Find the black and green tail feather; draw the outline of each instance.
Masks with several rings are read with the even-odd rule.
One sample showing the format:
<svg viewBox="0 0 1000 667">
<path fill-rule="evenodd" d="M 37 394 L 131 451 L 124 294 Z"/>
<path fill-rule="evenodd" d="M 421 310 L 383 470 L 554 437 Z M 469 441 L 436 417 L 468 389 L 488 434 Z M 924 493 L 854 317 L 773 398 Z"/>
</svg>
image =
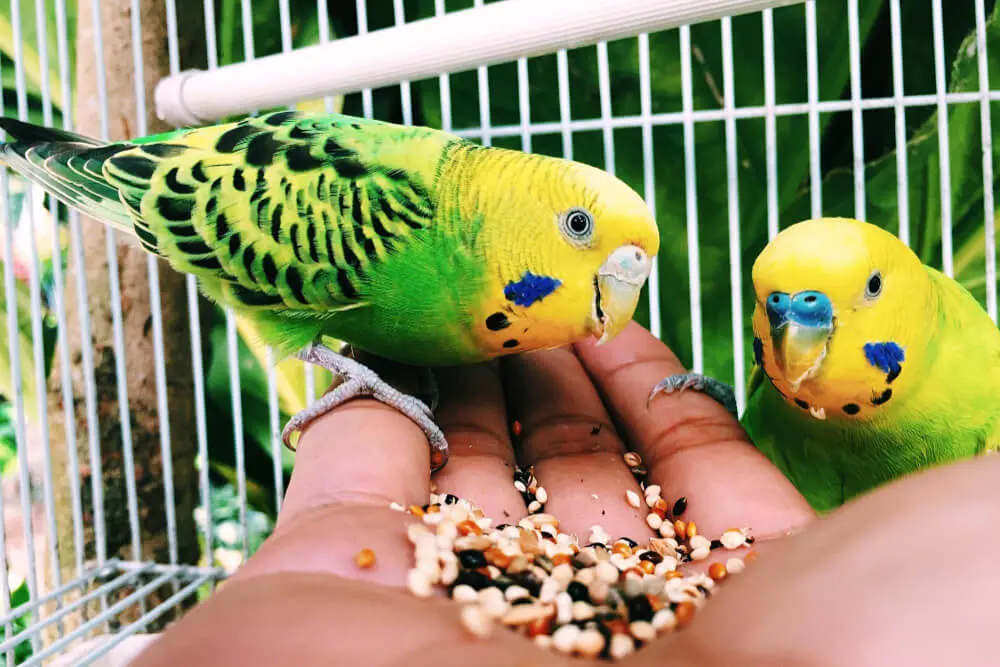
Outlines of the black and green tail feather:
<svg viewBox="0 0 1000 667">
<path fill-rule="evenodd" d="M 87 215 L 108 223 L 120 231 L 134 235 L 133 220 L 120 199 L 118 189 L 108 182 L 103 172 L 104 163 L 112 157 L 132 147 L 126 143 L 105 143 L 64 130 L 39 126 L 0 116 L 0 128 L 8 134 L 8 140 L 0 144 L 0 161 L 34 181 L 72 207 Z"/>
<path fill-rule="evenodd" d="M 106 143 L 62 130 L 36 126 L 0 117 L 0 128 L 8 132 L 9 142 L 0 144 L 0 159 L 77 210 L 138 238 L 145 250 L 165 258 L 175 269 L 198 276 L 210 298 L 241 309 L 283 311 L 289 316 L 326 317 L 341 310 L 365 305 L 369 272 L 406 244 L 426 234 L 435 216 L 434 178 L 441 159 L 457 138 L 423 128 L 404 128 L 366 119 L 283 111 L 216 126 L 178 130 L 129 142 Z"/>
</svg>

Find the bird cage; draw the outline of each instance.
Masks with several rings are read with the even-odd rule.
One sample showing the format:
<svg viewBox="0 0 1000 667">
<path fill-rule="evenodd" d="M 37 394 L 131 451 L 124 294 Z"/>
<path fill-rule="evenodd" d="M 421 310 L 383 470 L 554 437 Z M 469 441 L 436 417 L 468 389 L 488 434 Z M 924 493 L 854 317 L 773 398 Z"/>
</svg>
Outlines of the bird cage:
<svg viewBox="0 0 1000 667">
<path fill-rule="evenodd" d="M 739 408 L 744 408 L 752 302 L 748 268 L 765 243 L 788 224 L 825 215 L 855 217 L 882 225 L 970 290 L 997 320 L 994 171 L 992 64 L 1000 59 L 1000 18 L 992 1 L 923 0 L 674 0 L 549 0 L 356 0 L 5 0 L 0 7 L 0 113 L 105 139 L 125 139 L 282 108 L 330 111 L 443 129 L 480 143 L 572 158 L 615 173 L 643 196 L 660 225 L 662 246 L 635 317 L 669 345 L 687 367 L 733 384 Z M 6 309 L 0 354 L 0 467 L 2 482 L 0 651 L 8 664 L 123 665 L 146 641 L 210 594 L 258 548 L 273 526 L 295 458 L 279 437 L 285 421 L 330 385 L 330 374 L 253 343 L 253 324 L 204 300 L 196 283 L 33 187 L 14 171 L 3 170 L 0 248 Z"/>
</svg>

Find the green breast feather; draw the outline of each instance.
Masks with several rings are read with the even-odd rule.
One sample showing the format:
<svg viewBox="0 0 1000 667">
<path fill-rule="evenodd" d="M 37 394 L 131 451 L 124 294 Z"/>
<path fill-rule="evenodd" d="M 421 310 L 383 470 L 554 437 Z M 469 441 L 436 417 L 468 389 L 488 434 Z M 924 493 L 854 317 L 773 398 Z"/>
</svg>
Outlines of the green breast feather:
<svg viewBox="0 0 1000 667">
<path fill-rule="evenodd" d="M 477 288 L 482 268 L 465 235 L 475 232 L 440 219 L 436 183 L 441 164 L 453 150 L 470 145 L 448 134 L 425 128 L 402 128 L 376 121 L 336 115 L 308 116 L 292 112 L 276 112 L 225 126 L 180 130 L 138 140 L 107 145 L 58 130 L 35 128 L 4 118 L 19 141 L 8 145 L 6 159 L 85 212 L 119 226 L 132 225 L 144 249 L 167 259 L 176 269 L 196 275 L 207 296 L 250 315 L 266 341 L 287 355 L 321 336 L 361 338 L 372 352 L 403 356 L 409 340 L 439 341 L 442 359 L 474 357 L 463 327 L 461 308 Z M 409 285 L 402 300 L 387 286 Z"/>
</svg>

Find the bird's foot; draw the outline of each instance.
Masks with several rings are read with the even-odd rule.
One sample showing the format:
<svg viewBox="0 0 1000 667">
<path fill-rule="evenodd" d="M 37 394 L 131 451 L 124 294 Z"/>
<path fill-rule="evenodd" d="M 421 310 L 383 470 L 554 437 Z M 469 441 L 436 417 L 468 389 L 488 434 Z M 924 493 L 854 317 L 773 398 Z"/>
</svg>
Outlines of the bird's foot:
<svg viewBox="0 0 1000 667">
<path fill-rule="evenodd" d="M 343 378 L 343 382 L 292 417 L 283 429 L 282 436 L 285 445 L 291 449 L 290 439 L 293 433 L 300 431 L 311 422 L 351 399 L 360 396 L 369 396 L 397 410 L 408 417 L 420 427 L 427 437 L 431 448 L 431 469 L 437 471 L 446 464 L 448 457 L 448 444 L 442 431 L 433 419 L 433 409 L 416 397 L 404 393 L 392 387 L 367 366 L 323 346 L 313 344 L 295 356 L 301 360 L 322 367 Z M 429 392 L 433 406 L 437 403 L 437 386 L 431 373 Z"/>
<path fill-rule="evenodd" d="M 666 393 L 681 392 L 690 389 L 703 393 L 717 401 L 731 413 L 734 417 L 738 418 L 738 412 L 734 390 L 730 386 L 720 381 L 704 375 L 695 373 L 684 373 L 666 377 L 654 386 L 647 399 L 647 408 L 655 396 L 660 393 Z"/>
</svg>

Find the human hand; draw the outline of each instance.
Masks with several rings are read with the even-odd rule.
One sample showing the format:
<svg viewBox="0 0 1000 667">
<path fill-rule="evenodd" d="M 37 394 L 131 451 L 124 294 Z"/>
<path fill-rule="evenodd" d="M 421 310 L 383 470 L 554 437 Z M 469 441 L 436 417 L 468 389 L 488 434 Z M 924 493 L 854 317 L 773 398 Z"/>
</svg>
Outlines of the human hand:
<svg viewBox="0 0 1000 667">
<path fill-rule="evenodd" d="M 755 536 L 779 535 L 813 518 L 808 505 L 772 465 L 749 444 L 742 429 L 719 404 L 695 391 L 658 399 L 647 409 L 648 390 L 662 377 L 685 370 L 668 348 L 635 323 L 600 349 L 588 341 L 572 348 L 519 355 L 495 363 L 438 372 L 442 400 L 436 416 L 450 442 L 450 463 L 433 477 L 439 491 L 471 500 L 497 523 L 515 523 L 528 513 L 512 481 L 513 465 L 530 466 L 548 495 L 545 511 L 559 518 L 561 531 L 575 533 L 585 542 L 593 524 L 599 524 L 614 537 L 627 536 L 641 543 L 653 534 L 645 522 L 646 509 L 634 509 L 625 502 L 625 490 L 643 493 L 621 456 L 630 449 L 640 454 L 648 471 L 647 483 L 660 485 L 667 499 L 688 498 L 685 519 L 695 521 L 704 535 L 716 535 L 731 526 L 750 527 Z M 310 425 L 300 437 L 292 479 L 273 535 L 211 599 L 191 612 L 138 660 L 137 665 L 177 664 L 188 658 L 222 664 L 395 664 L 415 651 L 437 667 L 450 664 L 558 663 L 559 659 L 512 632 L 498 632 L 485 642 L 471 637 L 458 622 L 456 604 L 444 598 L 419 599 L 405 589 L 407 571 L 413 566 L 413 549 L 405 535 L 413 516 L 389 509 L 390 503 L 424 506 L 430 493 L 429 452 L 423 433 L 405 416 L 375 401 L 360 398 L 340 407 Z M 372 548 L 378 561 L 372 569 L 359 569 L 353 558 L 361 548 Z M 508 431 L 513 419 L 523 426 L 515 447 Z"/>
</svg>

